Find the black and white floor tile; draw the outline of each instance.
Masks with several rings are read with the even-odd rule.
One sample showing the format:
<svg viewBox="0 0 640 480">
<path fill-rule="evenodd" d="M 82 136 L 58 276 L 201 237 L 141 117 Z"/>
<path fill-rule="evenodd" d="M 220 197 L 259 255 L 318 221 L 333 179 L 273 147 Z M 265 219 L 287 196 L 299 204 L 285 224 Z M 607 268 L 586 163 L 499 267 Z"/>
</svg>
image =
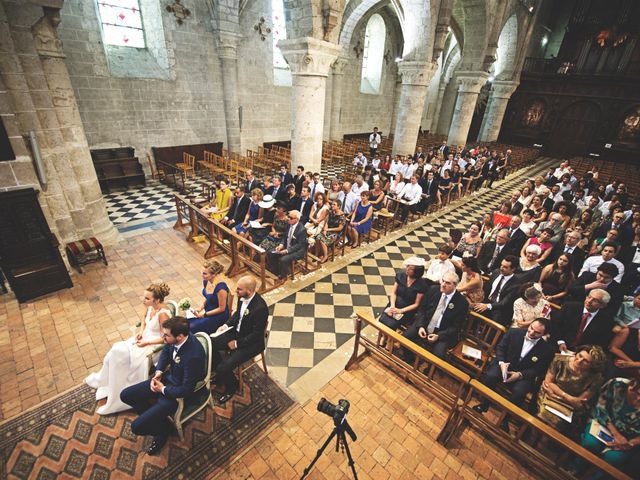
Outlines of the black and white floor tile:
<svg viewBox="0 0 640 480">
<path fill-rule="evenodd" d="M 355 309 L 367 311 L 375 316 L 379 315 L 386 305 L 397 272 L 406 258 L 416 255 L 429 261 L 437 254 L 439 246 L 447 241 L 449 228 L 459 228 L 466 231 L 471 221 L 480 220 L 483 213 L 494 210 L 513 188 L 521 185 L 525 178 L 538 170 L 516 173 L 504 182 L 496 183 L 491 190 L 485 189 L 481 194 L 472 196 L 461 204 L 412 231 L 400 239 L 391 242 L 344 267 L 291 294 L 270 307 L 272 316 L 267 352 L 267 364 L 276 376 L 289 387 L 353 336 L 354 324 L 352 316 Z"/>
</svg>

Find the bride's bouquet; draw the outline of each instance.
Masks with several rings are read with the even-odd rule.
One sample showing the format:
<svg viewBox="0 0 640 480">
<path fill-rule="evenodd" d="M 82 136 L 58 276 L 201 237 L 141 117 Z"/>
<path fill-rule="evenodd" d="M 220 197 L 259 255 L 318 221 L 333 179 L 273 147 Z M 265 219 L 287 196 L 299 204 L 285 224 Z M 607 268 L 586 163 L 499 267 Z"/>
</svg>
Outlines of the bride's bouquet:
<svg viewBox="0 0 640 480">
<path fill-rule="evenodd" d="M 184 298 L 182 298 L 178 303 L 178 308 L 183 311 L 184 311 L 188 310 L 191 306 L 191 302 L 190 298 L 186 297 Z"/>
</svg>

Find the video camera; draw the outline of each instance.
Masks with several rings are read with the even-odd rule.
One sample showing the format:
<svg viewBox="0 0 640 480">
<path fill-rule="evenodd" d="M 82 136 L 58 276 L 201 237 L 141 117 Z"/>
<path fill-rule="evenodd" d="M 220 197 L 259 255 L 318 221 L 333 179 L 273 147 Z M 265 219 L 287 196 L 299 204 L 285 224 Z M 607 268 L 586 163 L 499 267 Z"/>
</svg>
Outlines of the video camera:
<svg viewBox="0 0 640 480">
<path fill-rule="evenodd" d="M 337 405 L 335 405 L 323 397 L 320 400 L 317 406 L 317 410 L 333 418 L 334 422 L 336 426 L 340 425 L 344 420 L 348 412 L 350 407 L 350 403 L 345 399 L 340 399 Z"/>
</svg>

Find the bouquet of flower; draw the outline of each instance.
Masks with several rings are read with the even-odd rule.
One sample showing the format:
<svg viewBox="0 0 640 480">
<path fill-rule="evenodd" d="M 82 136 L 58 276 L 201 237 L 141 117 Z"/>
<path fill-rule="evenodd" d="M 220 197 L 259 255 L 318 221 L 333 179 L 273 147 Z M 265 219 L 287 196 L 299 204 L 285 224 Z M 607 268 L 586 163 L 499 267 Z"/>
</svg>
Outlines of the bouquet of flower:
<svg viewBox="0 0 640 480">
<path fill-rule="evenodd" d="M 184 311 L 188 310 L 191 306 L 191 302 L 190 298 L 186 297 L 184 298 L 182 298 L 178 303 L 178 308 Z"/>
</svg>

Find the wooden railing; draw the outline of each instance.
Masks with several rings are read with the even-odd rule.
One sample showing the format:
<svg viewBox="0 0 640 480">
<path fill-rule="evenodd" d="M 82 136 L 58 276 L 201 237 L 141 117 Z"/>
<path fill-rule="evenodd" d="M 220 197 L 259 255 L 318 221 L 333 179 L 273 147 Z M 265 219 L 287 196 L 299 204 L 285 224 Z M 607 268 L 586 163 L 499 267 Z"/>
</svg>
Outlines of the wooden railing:
<svg viewBox="0 0 640 480">
<path fill-rule="evenodd" d="M 632 480 L 629 476 L 534 416 L 514 405 L 506 399 L 470 376 L 390 329 L 365 312 L 356 312 L 355 342 L 353 352 L 345 367 L 347 370 L 354 367 L 363 357 L 370 355 L 386 363 L 415 385 L 435 395 L 446 406 L 448 417 L 436 441 L 447 447 L 455 437 L 458 445 L 462 441 L 461 434 L 466 427 L 473 428 L 492 439 L 502 449 L 543 478 L 558 480 L 576 479 L 565 467 L 576 456 L 588 463 L 591 469 L 603 472 L 606 476 L 622 480 Z M 391 353 L 389 348 L 382 346 L 379 339 L 386 336 L 388 342 L 395 342 L 400 348 L 411 351 L 417 357 L 411 366 Z M 491 416 L 478 413 L 470 405 L 473 398 L 486 398 L 500 414 L 491 421 Z M 519 426 L 515 438 L 499 427 L 500 421 L 507 417 Z M 429 365 L 428 374 L 421 373 L 424 363 Z M 436 373 L 444 374 L 446 378 L 440 378 Z M 371 327 L 364 332 L 364 327 Z"/>
</svg>

